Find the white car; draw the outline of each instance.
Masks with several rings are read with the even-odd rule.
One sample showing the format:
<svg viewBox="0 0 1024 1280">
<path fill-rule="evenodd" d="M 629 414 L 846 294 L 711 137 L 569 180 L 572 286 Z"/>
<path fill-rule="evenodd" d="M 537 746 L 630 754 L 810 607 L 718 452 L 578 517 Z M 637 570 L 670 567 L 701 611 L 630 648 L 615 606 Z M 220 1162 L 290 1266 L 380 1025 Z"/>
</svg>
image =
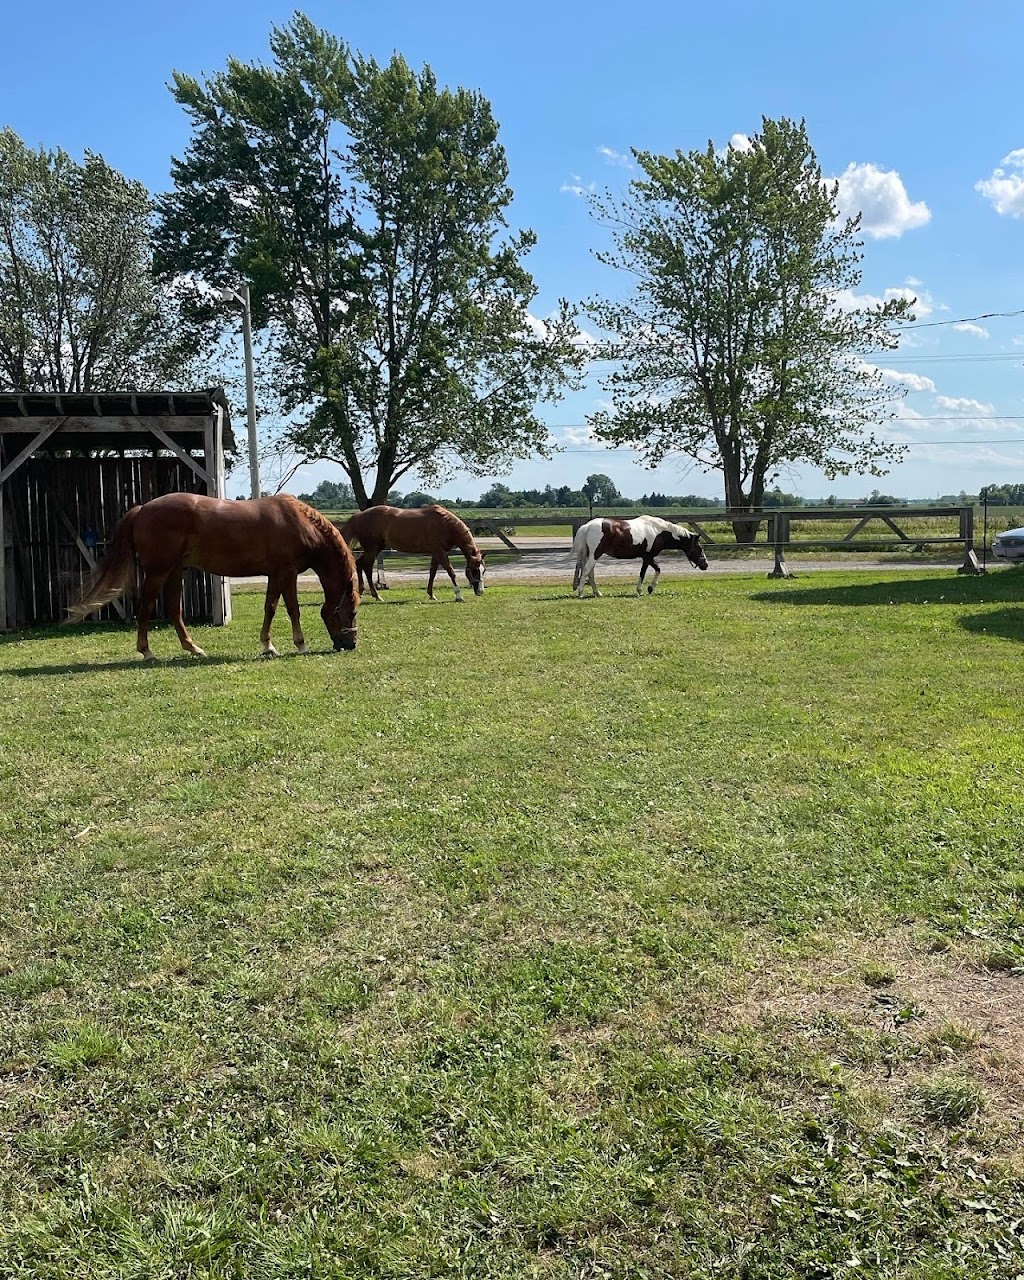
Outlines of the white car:
<svg viewBox="0 0 1024 1280">
<path fill-rule="evenodd" d="M 995 558 L 1008 561 L 1024 561 L 1024 527 L 1004 531 L 995 537 L 992 546 L 992 553 Z"/>
</svg>

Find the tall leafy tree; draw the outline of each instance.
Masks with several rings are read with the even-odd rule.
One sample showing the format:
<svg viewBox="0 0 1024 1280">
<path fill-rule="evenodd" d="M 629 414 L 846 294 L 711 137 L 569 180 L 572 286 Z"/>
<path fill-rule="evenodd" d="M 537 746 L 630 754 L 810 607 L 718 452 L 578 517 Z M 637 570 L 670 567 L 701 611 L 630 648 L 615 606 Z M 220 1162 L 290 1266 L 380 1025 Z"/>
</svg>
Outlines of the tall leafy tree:
<svg viewBox="0 0 1024 1280">
<path fill-rule="evenodd" d="M 621 495 L 611 478 L 602 473 L 596 473 L 587 476 L 586 482 L 582 487 L 582 491 L 589 504 L 611 505 L 621 500 Z"/>
<path fill-rule="evenodd" d="M 530 231 L 506 235 L 507 164 L 490 107 L 478 93 L 439 88 L 429 68 L 416 75 L 398 55 L 385 66 L 351 52 L 345 44 L 298 14 L 287 26 L 271 31 L 272 67 L 233 62 L 204 82 L 176 73 L 173 93 L 192 119 L 193 135 L 187 154 L 173 164 L 173 189 L 161 202 L 160 261 L 163 274 L 197 273 L 214 286 L 249 281 L 255 322 L 264 329 L 285 411 L 291 414 L 288 443 L 306 457 L 336 460 L 348 475 L 360 506 L 383 501 L 396 481 L 414 468 L 429 481 L 442 478 L 454 462 L 481 473 L 547 448 L 547 432 L 534 413 L 537 400 L 555 398 L 583 361 L 567 305 L 547 324 L 532 320 L 526 308 L 537 290 L 522 261 L 535 239 Z"/>
<path fill-rule="evenodd" d="M 600 261 L 630 273 L 635 285 L 624 302 L 593 301 L 587 309 L 611 338 L 604 353 L 616 361 L 606 380 L 613 406 L 592 418 L 596 433 L 609 442 L 631 444 L 653 465 L 670 455 L 686 456 L 703 468 L 722 472 L 727 506 L 748 511 L 762 506 L 766 488 L 788 464 L 810 463 L 830 477 L 855 472 L 882 475 L 901 450 L 877 438 L 871 427 L 890 416 L 893 392 L 864 356 L 896 345 L 895 323 L 913 318 L 907 299 L 859 304 L 853 292 L 861 280 L 859 218 L 841 219 L 836 205 L 837 185 L 825 183 L 803 122 L 766 120 L 748 145 L 663 156 L 633 152 L 642 173 L 622 198 L 596 196 L 594 214 L 612 227 L 613 250 L 599 254 Z M 757 523 L 742 520 L 735 525 L 738 538 L 752 541 Z"/>
<path fill-rule="evenodd" d="M 202 347 L 197 331 L 184 323 L 172 291 L 156 287 L 152 274 L 151 199 L 143 184 L 127 179 L 89 152 L 80 164 L 63 151 L 32 150 L 9 128 L 0 132 L 0 385 L 11 390 L 71 393 L 120 389 L 146 390 L 186 384 L 203 375 L 198 363 Z"/>
</svg>

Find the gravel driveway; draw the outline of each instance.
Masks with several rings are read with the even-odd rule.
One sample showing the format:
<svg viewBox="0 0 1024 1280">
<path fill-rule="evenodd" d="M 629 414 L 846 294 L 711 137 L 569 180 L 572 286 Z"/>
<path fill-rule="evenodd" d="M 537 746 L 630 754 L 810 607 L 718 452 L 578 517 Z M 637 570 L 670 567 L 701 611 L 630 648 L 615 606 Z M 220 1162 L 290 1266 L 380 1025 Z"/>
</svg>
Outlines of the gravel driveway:
<svg viewBox="0 0 1024 1280">
<path fill-rule="evenodd" d="M 516 543 L 522 550 L 519 559 L 510 563 L 495 562 L 488 567 L 486 581 L 493 586 L 508 583 L 564 583 L 571 586 L 574 566 L 570 538 L 532 539 L 523 536 Z M 839 553 L 834 555 L 790 559 L 789 566 L 793 576 L 820 570 L 911 570 L 923 568 L 937 568 L 955 571 L 962 561 L 960 557 L 946 560 Z M 774 563 L 771 552 L 763 548 L 756 556 L 722 554 L 716 559 L 709 558 L 709 574 L 753 574 L 767 577 Z M 597 581 L 614 578 L 637 579 L 640 561 L 616 561 L 603 556 L 597 566 Z M 388 559 L 385 568 L 385 581 L 399 585 L 426 585 L 426 571 L 402 569 L 402 560 Z M 681 552 L 664 553 L 660 560 L 665 580 L 695 573 Z M 481 549 L 489 551 L 508 551 L 499 538 L 482 537 L 475 540 Z M 465 589 L 461 554 L 454 552 L 453 561 L 461 585 Z M 442 570 L 435 581 L 435 591 L 450 589 L 450 583 Z M 315 586 L 318 580 L 311 574 L 300 577 L 300 586 Z M 232 578 L 238 584 L 261 583 L 265 578 Z"/>
</svg>

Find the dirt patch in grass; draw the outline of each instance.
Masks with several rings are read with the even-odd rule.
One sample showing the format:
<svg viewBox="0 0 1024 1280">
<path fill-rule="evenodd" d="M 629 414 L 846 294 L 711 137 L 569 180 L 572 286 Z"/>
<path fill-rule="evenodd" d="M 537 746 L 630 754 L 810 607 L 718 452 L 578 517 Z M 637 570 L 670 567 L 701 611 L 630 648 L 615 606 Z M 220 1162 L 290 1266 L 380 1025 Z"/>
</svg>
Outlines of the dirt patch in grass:
<svg viewBox="0 0 1024 1280">
<path fill-rule="evenodd" d="M 978 1089 L 978 1120 L 997 1143 L 1024 1152 L 1024 977 L 990 967 L 992 959 L 967 947 L 936 952 L 907 932 L 872 940 L 846 939 L 825 956 L 752 969 L 740 979 L 729 1003 L 721 1007 L 715 1021 L 724 1033 L 752 1027 L 772 1041 L 816 1048 L 875 1093 L 884 1110 L 895 1116 L 928 1116 L 927 1099 L 945 1087 L 952 1091 L 958 1083 Z"/>
</svg>

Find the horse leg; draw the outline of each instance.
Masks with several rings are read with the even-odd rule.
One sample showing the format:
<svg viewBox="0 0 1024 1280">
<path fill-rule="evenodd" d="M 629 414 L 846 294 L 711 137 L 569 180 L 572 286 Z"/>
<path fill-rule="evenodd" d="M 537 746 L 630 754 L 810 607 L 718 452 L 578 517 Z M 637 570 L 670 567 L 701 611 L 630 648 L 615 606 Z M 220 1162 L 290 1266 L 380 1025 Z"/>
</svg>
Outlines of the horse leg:
<svg viewBox="0 0 1024 1280">
<path fill-rule="evenodd" d="M 427 594 L 430 601 L 437 601 L 434 592 L 434 583 L 437 571 L 440 566 L 440 560 L 435 554 L 431 560 L 428 576 Z"/>
<path fill-rule="evenodd" d="M 155 603 L 167 577 L 167 572 L 151 574 L 147 572 L 144 578 L 137 621 L 137 650 L 146 662 L 156 662 L 155 656 L 149 648 L 148 639 L 148 627 Z"/>
<path fill-rule="evenodd" d="M 308 651 L 302 630 L 297 590 L 297 579 L 291 579 L 283 588 L 283 595 L 287 611 L 292 624 L 293 641 L 299 653 L 307 653 Z"/>
<path fill-rule="evenodd" d="M 184 623 L 182 609 L 183 579 L 183 568 L 168 575 L 165 593 L 165 599 L 168 615 L 174 626 L 181 645 L 185 650 L 198 657 L 206 657 L 206 653 L 194 642 Z"/>
<path fill-rule="evenodd" d="M 443 551 L 434 556 L 434 560 L 444 568 L 450 579 L 454 590 L 456 602 L 463 603 L 463 598 L 454 569 L 447 554 Z"/>
<path fill-rule="evenodd" d="M 585 587 L 588 582 L 594 597 L 599 597 L 600 593 L 597 587 L 595 574 L 596 558 L 589 554 L 578 570 L 579 574 L 576 593 L 579 598 L 583 597 Z"/>
<path fill-rule="evenodd" d="M 648 565 L 648 561 L 645 556 L 641 561 L 639 576 L 636 585 L 636 593 L 639 597 L 642 592 L 642 586 Z"/>
<path fill-rule="evenodd" d="M 265 600 L 265 609 L 263 626 L 260 635 L 263 656 L 268 657 L 277 656 L 278 652 L 271 640 L 271 628 L 281 594 L 282 589 L 280 583 L 272 577 L 268 577 L 268 582 Z"/>
<path fill-rule="evenodd" d="M 357 562 L 357 567 L 361 590 L 363 575 L 365 574 L 366 583 L 374 600 L 381 601 L 374 580 L 374 564 L 380 549 L 364 548 Z"/>
<path fill-rule="evenodd" d="M 652 559 L 650 562 L 655 571 L 653 580 L 647 589 L 648 593 L 649 594 L 653 593 L 660 577 L 661 570 L 657 562 Z"/>
</svg>

